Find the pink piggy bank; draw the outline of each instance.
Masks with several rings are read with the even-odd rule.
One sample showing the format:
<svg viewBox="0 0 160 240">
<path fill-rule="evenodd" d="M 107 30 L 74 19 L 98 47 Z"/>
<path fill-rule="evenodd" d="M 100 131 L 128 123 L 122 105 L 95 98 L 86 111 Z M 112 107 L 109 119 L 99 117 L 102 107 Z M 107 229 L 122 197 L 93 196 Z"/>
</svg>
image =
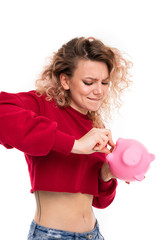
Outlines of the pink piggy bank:
<svg viewBox="0 0 160 240">
<path fill-rule="evenodd" d="M 114 149 L 112 153 L 108 154 L 106 158 L 106 162 L 109 164 L 111 171 L 114 175 L 116 177 L 122 180 L 127 181 L 132 181 L 136 180 L 141 181 L 143 180 L 151 162 L 155 159 L 155 156 L 151 153 L 149 153 L 142 143 L 138 142 L 137 140 L 131 139 L 127 139 L 119 138 L 116 143 L 115 149 Z"/>
</svg>

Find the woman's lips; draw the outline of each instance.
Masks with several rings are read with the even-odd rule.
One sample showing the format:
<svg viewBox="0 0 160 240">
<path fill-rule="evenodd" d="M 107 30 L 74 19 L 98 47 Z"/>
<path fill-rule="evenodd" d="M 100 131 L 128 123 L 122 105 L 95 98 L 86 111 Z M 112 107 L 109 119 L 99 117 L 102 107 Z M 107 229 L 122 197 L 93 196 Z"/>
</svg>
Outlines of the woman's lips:
<svg viewBox="0 0 160 240">
<path fill-rule="evenodd" d="M 100 98 L 87 98 L 90 100 L 96 101 L 100 101 L 102 99 Z"/>
</svg>

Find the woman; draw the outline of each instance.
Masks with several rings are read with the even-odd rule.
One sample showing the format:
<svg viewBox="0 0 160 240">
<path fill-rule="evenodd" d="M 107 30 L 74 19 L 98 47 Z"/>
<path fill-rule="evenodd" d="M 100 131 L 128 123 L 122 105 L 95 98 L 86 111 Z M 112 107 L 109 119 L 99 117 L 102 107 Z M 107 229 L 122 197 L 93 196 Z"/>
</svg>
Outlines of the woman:
<svg viewBox="0 0 160 240">
<path fill-rule="evenodd" d="M 16 148 L 24 152 L 28 167 L 31 183 L 31 193 L 34 193 L 37 206 L 34 218 L 31 224 L 28 236 L 28 240 L 49 239 L 65 239 L 69 240 L 76 239 L 104 239 L 100 233 L 98 223 L 91 207 L 106 208 L 113 200 L 115 196 L 117 181 L 110 171 L 109 167 L 105 161 L 106 154 L 110 153 L 115 147 L 110 130 L 106 129 L 103 120 L 103 116 L 106 121 L 110 115 L 112 105 L 119 106 L 121 93 L 128 87 L 130 83 L 128 71 L 130 67 L 130 62 L 124 59 L 121 53 L 117 49 L 106 46 L 99 40 L 92 38 L 86 38 L 82 37 L 73 39 L 61 47 L 50 59 L 50 63 L 46 66 L 36 84 L 36 91 L 23 92 L 15 94 L 1 92 L 0 97 L 0 143 L 7 148 Z"/>
</svg>

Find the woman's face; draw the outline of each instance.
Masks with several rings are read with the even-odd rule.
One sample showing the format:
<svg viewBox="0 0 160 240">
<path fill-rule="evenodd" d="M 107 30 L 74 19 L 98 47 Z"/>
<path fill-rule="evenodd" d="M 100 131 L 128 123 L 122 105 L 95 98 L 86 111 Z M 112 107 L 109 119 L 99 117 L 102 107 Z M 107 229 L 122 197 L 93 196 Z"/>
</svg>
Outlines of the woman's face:
<svg viewBox="0 0 160 240">
<path fill-rule="evenodd" d="M 106 96 L 108 90 L 109 78 L 109 73 L 108 68 L 106 64 L 102 62 L 87 60 L 79 60 L 77 66 L 77 67 L 72 78 L 68 78 L 66 82 L 67 86 L 67 89 L 71 90 L 70 91 L 70 95 L 71 99 L 70 106 L 75 109 L 84 114 L 87 114 L 88 111 L 97 111 L 101 105 Z"/>
</svg>

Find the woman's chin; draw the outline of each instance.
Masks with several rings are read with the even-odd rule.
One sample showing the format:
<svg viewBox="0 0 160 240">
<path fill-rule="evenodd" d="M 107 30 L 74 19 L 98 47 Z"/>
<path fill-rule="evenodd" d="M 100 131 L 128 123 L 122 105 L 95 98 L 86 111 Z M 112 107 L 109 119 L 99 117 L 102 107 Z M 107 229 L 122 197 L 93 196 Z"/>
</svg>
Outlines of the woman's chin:
<svg viewBox="0 0 160 240">
<path fill-rule="evenodd" d="M 95 111 L 94 112 L 98 111 L 98 110 L 100 106 L 96 106 L 98 107 L 95 106 L 93 107 L 91 107 L 87 110 L 91 111 Z"/>
</svg>

